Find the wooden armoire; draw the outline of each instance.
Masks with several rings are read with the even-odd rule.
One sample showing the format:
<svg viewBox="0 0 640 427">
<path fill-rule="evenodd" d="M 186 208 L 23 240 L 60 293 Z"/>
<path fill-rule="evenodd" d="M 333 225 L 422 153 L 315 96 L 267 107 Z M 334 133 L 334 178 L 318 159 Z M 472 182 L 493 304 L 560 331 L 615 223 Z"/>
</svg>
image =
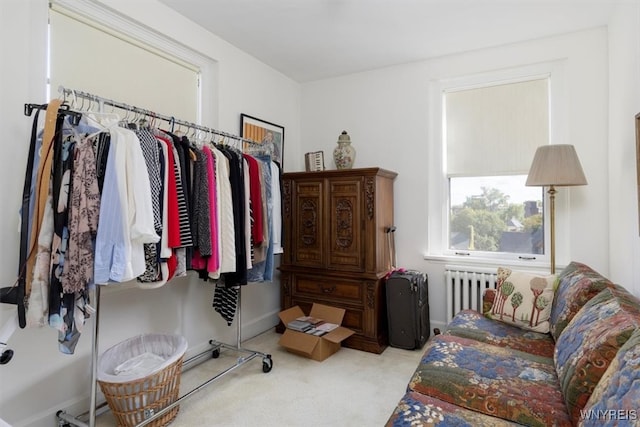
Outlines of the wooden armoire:
<svg viewBox="0 0 640 427">
<path fill-rule="evenodd" d="M 283 208 L 284 252 L 281 263 L 281 298 L 282 310 L 298 304 L 306 314 L 314 302 L 346 309 L 343 325 L 357 332 L 343 342 L 344 346 L 380 354 L 388 344 L 387 319 L 384 286 L 384 277 L 391 267 L 391 257 L 387 231 L 394 221 L 393 183 L 397 173 L 378 168 L 363 168 L 358 169 L 287 173 L 283 174 Z"/>
</svg>

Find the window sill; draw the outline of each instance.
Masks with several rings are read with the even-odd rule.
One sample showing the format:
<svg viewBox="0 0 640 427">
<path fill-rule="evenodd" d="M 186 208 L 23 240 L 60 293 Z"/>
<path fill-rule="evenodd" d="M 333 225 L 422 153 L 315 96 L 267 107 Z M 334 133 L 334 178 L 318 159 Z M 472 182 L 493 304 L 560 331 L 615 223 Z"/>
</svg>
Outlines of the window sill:
<svg viewBox="0 0 640 427">
<path fill-rule="evenodd" d="M 530 272 L 550 274 L 549 261 L 533 260 L 499 259 L 495 258 L 483 258 L 478 256 L 456 255 L 435 255 L 427 254 L 422 258 L 426 261 L 449 266 L 455 265 L 459 266 L 472 267 L 479 269 L 495 271 L 499 266 L 508 267 L 514 269 L 532 271 Z M 564 266 L 556 265 L 556 273 L 561 272 Z"/>
</svg>

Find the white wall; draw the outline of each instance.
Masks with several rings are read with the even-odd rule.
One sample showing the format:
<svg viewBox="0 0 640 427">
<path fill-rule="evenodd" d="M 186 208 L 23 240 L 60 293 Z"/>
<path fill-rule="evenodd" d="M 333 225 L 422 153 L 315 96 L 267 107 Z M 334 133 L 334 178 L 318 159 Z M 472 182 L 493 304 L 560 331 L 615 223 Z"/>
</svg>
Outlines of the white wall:
<svg viewBox="0 0 640 427">
<path fill-rule="evenodd" d="M 571 212 L 557 211 L 559 234 L 568 236 L 568 241 L 559 246 L 566 248 L 560 258 L 584 262 L 606 275 L 617 272 L 610 270 L 610 216 L 618 209 L 609 205 L 609 139 L 608 42 L 606 27 L 586 31 L 477 51 L 304 84 L 302 88 L 302 152 L 324 150 L 328 166 L 333 168 L 331 154 L 340 130 L 347 130 L 357 151 L 355 167 L 378 166 L 398 172 L 395 187 L 396 241 L 399 265 L 426 271 L 429 275 L 432 326 L 441 327 L 445 319 L 442 263 L 427 261 L 427 225 L 430 209 L 440 209 L 439 205 L 428 207 L 428 146 L 438 142 L 429 125 L 429 82 L 438 80 L 556 60 L 563 61 L 567 106 L 567 141 L 556 141 L 575 145 L 590 185 L 581 187 L 559 189 L 559 198 L 571 197 Z M 622 233 L 635 234 L 637 230 L 635 223 L 630 222 Z M 637 220 L 632 214 L 625 221 Z"/>
<path fill-rule="evenodd" d="M 293 169 L 294 159 L 299 158 L 300 88 L 298 84 L 180 16 L 155 0 L 128 1 L 104 0 L 106 6 L 217 61 L 217 82 L 205 96 L 209 104 L 216 104 L 208 111 L 217 111 L 217 117 L 203 117 L 203 124 L 231 133 L 239 134 L 240 113 L 246 113 L 285 126 L 284 169 Z M 18 259 L 18 213 L 26 164 L 30 120 L 21 113 L 25 102 L 45 103 L 47 0 L 1 0 L 0 5 L 0 101 L 0 114 L 6 138 L 0 170 L 3 206 L 0 210 L 0 286 L 9 286 L 15 281 Z M 60 408 L 76 414 L 88 409 L 90 370 L 91 329 L 93 320 L 89 320 L 74 355 L 62 355 L 57 348 L 57 333 L 51 328 L 17 330 L 8 343 L 15 352 L 14 359 L 7 365 L 0 366 L 0 417 L 15 426 L 49 426 L 55 423 L 55 414 Z M 230 328 L 212 308 L 213 286 L 193 278 L 180 278 L 159 290 L 145 291 L 134 289 L 101 292 L 100 351 L 128 337 L 144 332 L 180 333 L 188 338 L 191 353 L 206 346 L 209 339 L 218 339 L 234 345 L 236 337 L 236 321 Z M 280 308 L 278 275 L 272 284 L 252 284 L 243 288 L 243 337 L 248 338 L 275 326 Z M 14 307 L 2 304 L 0 308 L 0 327 L 15 311 Z"/>
<path fill-rule="evenodd" d="M 632 290 L 636 295 L 640 295 L 640 245 L 638 217 L 638 204 L 636 180 L 636 154 L 634 117 L 640 110 L 640 31 L 640 5 L 636 4 L 618 5 L 612 17 L 609 29 L 610 70 L 609 129 L 609 165 L 610 175 L 608 204 L 610 211 L 609 231 L 610 259 L 610 272 L 612 279 Z"/>
</svg>

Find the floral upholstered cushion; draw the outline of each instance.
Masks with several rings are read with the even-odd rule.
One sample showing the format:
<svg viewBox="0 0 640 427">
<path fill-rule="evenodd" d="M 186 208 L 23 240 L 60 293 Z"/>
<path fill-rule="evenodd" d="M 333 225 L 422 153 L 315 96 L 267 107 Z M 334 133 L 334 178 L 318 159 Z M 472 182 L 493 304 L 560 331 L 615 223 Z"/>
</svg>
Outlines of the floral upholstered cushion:
<svg viewBox="0 0 640 427">
<path fill-rule="evenodd" d="M 582 412 L 579 426 L 628 425 L 640 425 L 640 331 L 636 331 L 620 349 L 597 385 Z"/>
<path fill-rule="evenodd" d="M 444 332 L 445 335 L 453 335 L 476 340 L 503 347 L 506 347 L 536 355 L 552 358 L 553 356 L 555 343 L 550 334 L 534 332 L 504 323 L 492 320 L 473 310 L 463 310 L 456 315 L 447 326 Z"/>
<path fill-rule="evenodd" d="M 488 316 L 493 319 L 512 324 L 521 328 L 543 333 L 549 332 L 549 320 L 554 294 L 554 285 L 555 275 L 542 275 L 516 271 L 499 266 L 497 276 L 497 283 L 494 301 Z"/>
<path fill-rule="evenodd" d="M 427 345 L 424 355 L 409 383 L 409 390 L 424 394 L 468 409 L 529 426 L 570 426 L 571 422 L 561 393 L 552 359 L 534 355 L 465 338 L 448 335 L 438 335 L 431 338 Z"/>
<path fill-rule="evenodd" d="M 414 392 L 407 392 L 398 405 L 386 424 L 386 427 L 442 426 L 494 427 L 511 426 L 517 426 L 518 424 L 490 416 L 454 405 L 429 396 Z"/>
<path fill-rule="evenodd" d="M 602 291 L 594 297 L 576 314 L 557 340 L 554 359 L 560 384 L 569 413 L 576 424 L 580 418 L 580 412 L 584 407 L 604 373 L 620 348 L 640 326 L 640 302 L 625 290 L 609 288 Z"/>
<path fill-rule="evenodd" d="M 616 287 L 613 283 L 586 265 L 574 261 L 569 264 L 558 276 L 556 283 L 557 288 L 551 310 L 550 319 L 550 332 L 556 341 L 564 329 L 575 315 L 584 305 L 588 301 L 604 289 L 610 287 Z"/>
</svg>

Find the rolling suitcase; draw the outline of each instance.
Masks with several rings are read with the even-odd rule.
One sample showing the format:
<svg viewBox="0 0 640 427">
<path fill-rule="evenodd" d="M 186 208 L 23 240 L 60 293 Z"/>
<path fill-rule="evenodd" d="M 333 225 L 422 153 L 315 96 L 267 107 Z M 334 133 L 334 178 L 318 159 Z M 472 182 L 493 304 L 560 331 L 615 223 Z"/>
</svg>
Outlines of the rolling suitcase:
<svg viewBox="0 0 640 427">
<path fill-rule="evenodd" d="M 391 267 L 391 271 L 387 277 L 385 285 L 389 336 L 389 344 L 393 347 L 405 349 L 421 349 L 429 337 L 430 331 L 428 292 L 428 279 L 427 274 L 413 270 L 396 269 L 395 241 L 392 236 L 396 229 L 395 225 L 386 229 Z"/>
<path fill-rule="evenodd" d="M 389 344 L 393 347 L 405 349 L 421 349 L 429 337 L 430 331 L 428 292 L 428 281 L 427 274 L 412 270 L 396 270 L 391 273 L 387 279 L 385 288 L 386 292 L 387 312 L 389 335 Z"/>
</svg>

